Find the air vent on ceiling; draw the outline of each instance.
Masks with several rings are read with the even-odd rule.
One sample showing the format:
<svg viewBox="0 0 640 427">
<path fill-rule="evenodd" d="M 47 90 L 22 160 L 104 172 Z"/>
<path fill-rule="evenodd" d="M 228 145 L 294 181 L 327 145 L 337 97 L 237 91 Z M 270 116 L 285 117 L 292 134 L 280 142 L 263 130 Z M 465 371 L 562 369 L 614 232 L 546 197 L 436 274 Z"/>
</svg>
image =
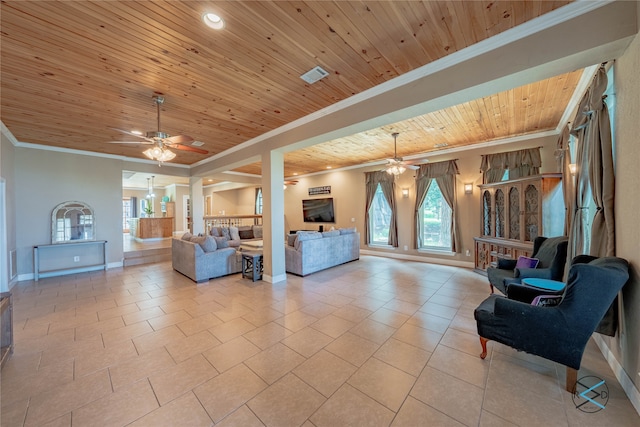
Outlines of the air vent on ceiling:
<svg viewBox="0 0 640 427">
<path fill-rule="evenodd" d="M 198 140 L 191 142 L 191 145 L 196 146 L 198 146 L 199 147 L 204 145 L 204 142 L 200 141 L 196 141 Z"/>
<path fill-rule="evenodd" d="M 306 83 L 312 84 L 329 75 L 330 74 L 319 66 L 317 66 L 312 69 L 304 74 L 300 76 Z"/>
<path fill-rule="evenodd" d="M 436 148 L 440 148 L 449 146 L 448 145 L 448 143 L 444 142 L 446 143 L 439 143 L 434 145 L 435 147 Z"/>
</svg>

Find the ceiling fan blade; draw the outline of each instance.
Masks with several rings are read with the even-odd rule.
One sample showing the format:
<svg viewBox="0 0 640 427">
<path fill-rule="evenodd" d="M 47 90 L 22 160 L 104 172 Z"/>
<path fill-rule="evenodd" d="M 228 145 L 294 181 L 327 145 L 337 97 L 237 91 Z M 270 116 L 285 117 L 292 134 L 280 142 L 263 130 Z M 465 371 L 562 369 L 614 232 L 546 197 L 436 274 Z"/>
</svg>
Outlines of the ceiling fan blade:
<svg viewBox="0 0 640 427">
<path fill-rule="evenodd" d="M 106 143 L 115 144 L 141 144 L 148 145 L 155 144 L 151 141 L 109 141 Z"/>
<path fill-rule="evenodd" d="M 172 136 L 164 139 L 166 140 L 168 144 L 177 144 L 190 143 L 194 141 L 195 140 L 191 137 L 186 135 L 175 135 L 177 136 Z"/>
<path fill-rule="evenodd" d="M 191 146 L 179 144 L 166 144 L 168 147 L 173 148 L 178 150 L 189 151 L 195 152 L 201 154 L 208 154 L 208 151 L 198 148 Z"/>
<path fill-rule="evenodd" d="M 409 165 L 411 164 L 406 164 L 404 165 L 407 169 L 416 170 L 420 169 L 419 166 Z"/>
<path fill-rule="evenodd" d="M 117 128 L 108 128 L 113 130 L 138 138 L 143 139 L 147 139 L 146 136 L 138 134 L 125 130 Z"/>
</svg>

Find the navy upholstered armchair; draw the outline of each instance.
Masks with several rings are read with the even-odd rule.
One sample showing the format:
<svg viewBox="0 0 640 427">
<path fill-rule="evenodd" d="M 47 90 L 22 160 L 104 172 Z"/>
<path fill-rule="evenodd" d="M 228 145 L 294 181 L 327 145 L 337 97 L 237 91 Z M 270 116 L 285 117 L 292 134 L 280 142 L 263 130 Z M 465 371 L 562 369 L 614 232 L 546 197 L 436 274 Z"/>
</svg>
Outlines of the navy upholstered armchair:
<svg viewBox="0 0 640 427">
<path fill-rule="evenodd" d="M 493 340 L 519 350 L 551 360 L 567 367 L 567 376 L 566 387 L 568 391 L 573 391 L 584 350 L 588 341 L 614 299 L 629 277 L 627 260 L 615 257 L 605 257 L 596 259 L 588 263 L 573 264 L 570 269 L 564 297 L 557 306 L 538 306 L 492 294 L 473 311 L 482 348 L 481 358 L 485 358 L 487 353 L 486 344 L 488 340 Z"/>
<path fill-rule="evenodd" d="M 545 237 L 537 237 L 534 241 L 532 257 L 539 260 L 537 268 L 516 268 L 517 259 L 499 259 L 496 267 L 488 267 L 487 273 L 490 284 L 491 293 L 494 293 L 494 287 L 499 289 L 504 294 L 506 294 L 506 288 L 509 283 L 519 283 L 524 278 L 541 278 L 561 281 L 564 273 L 564 268 L 567 256 L 567 248 L 568 240 L 566 236 L 549 238 Z"/>
</svg>

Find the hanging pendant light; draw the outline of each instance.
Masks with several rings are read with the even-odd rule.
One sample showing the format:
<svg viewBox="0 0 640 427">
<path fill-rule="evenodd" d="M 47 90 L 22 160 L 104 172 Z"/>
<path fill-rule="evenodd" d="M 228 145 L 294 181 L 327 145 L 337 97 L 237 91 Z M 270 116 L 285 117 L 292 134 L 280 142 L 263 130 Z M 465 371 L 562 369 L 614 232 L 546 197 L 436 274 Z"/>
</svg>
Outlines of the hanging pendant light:
<svg viewBox="0 0 640 427">
<path fill-rule="evenodd" d="M 153 191 L 153 182 L 154 176 L 150 177 L 152 178 L 147 178 L 148 182 L 148 193 L 146 197 L 148 199 L 156 198 L 155 197 L 155 195 Z"/>
</svg>

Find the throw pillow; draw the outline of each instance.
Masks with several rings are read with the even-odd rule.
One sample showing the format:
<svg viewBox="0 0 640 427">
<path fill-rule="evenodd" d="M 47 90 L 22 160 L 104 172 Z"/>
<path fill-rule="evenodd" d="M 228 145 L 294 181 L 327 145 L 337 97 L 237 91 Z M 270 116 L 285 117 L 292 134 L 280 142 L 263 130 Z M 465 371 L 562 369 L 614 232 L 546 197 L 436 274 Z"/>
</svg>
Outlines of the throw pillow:
<svg viewBox="0 0 640 427">
<path fill-rule="evenodd" d="M 253 239 L 254 237 L 253 230 L 251 229 L 247 230 L 239 230 L 239 235 L 240 239 Z"/>
<path fill-rule="evenodd" d="M 352 228 L 340 228 L 339 231 L 341 235 L 346 234 L 352 234 L 356 232 L 356 228 L 354 227 L 350 227 Z"/>
<path fill-rule="evenodd" d="M 217 248 L 220 249 L 224 248 L 228 248 L 229 246 L 228 240 L 224 237 L 215 237 L 216 236 L 213 237 L 216 242 Z"/>
<path fill-rule="evenodd" d="M 232 226 L 230 226 L 229 229 L 231 239 L 229 240 L 240 240 L 240 237 L 238 227 Z"/>
<path fill-rule="evenodd" d="M 263 226 L 254 225 L 253 228 L 254 238 L 261 239 L 263 238 Z"/>
<path fill-rule="evenodd" d="M 328 237 L 332 237 L 341 235 L 340 231 L 338 230 L 332 230 L 323 232 L 322 233 L 323 238 Z"/>
<path fill-rule="evenodd" d="M 217 244 L 215 238 L 211 236 L 205 236 L 204 241 L 198 242 L 204 251 L 205 252 L 212 252 L 216 250 L 217 250 Z"/>
<path fill-rule="evenodd" d="M 298 234 L 290 234 L 288 235 L 287 236 L 287 243 L 288 245 L 293 247 L 295 244 L 296 239 L 297 235 Z"/>
<path fill-rule="evenodd" d="M 519 256 L 516 264 L 516 268 L 536 268 L 539 262 L 540 261 L 536 258 L 532 258 L 523 256 Z"/>
<path fill-rule="evenodd" d="M 229 227 L 222 227 L 221 230 L 221 236 L 227 239 L 227 240 L 231 240 L 231 237 Z"/>
<path fill-rule="evenodd" d="M 186 241 L 190 241 L 190 240 L 192 236 L 192 234 L 188 232 L 187 232 L 185 233 L 184 233 L 182 237 L 181 238 L 181 239 Z"/>
<path fill-rule="evenodd" d="M 222 237 L 221 232 L 219 227 L 212 227 L 212 228 L 210 231 L 210 235 L 214 237 Z"/>
</svg>

